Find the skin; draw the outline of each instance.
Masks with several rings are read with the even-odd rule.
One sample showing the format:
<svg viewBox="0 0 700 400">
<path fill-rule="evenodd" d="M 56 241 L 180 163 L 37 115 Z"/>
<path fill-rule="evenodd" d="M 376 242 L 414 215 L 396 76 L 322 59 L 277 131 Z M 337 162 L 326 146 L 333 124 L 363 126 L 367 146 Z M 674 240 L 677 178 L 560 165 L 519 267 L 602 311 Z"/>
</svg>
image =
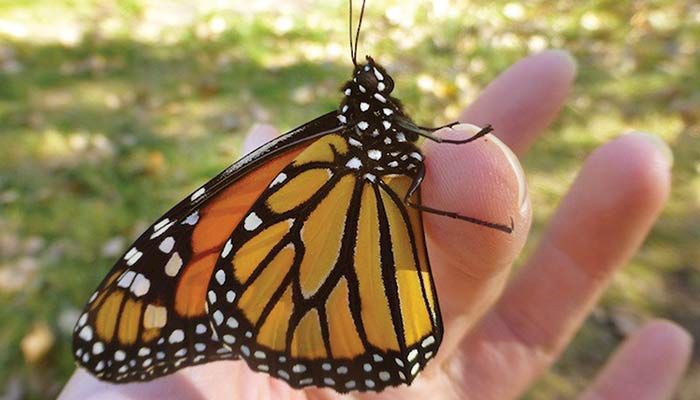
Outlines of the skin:
<svg viewBox="0 0 700 400">
<path fill-rule="evenodd" d="M 498 140 L 492 137 L 462 146 L 428 143 L 424 146 L 427 175 L 422 187 L 423 204 L 506 224 L 512 216 L 516 229 L 511 235 L 443 217 L 425 214 L 425 229 L 445 326 L 445 337 L 437 357 L 410 387 L 390 388 L 381 393 L 340 395 L 329 389 L 292 390 L 283 382 L 249 370 L 242 361 L 225 361 L 184 369 L 173 375 L 146 383 L 117 385 L 101 382 L 82 370 L 77 370 L 59 398 L 64 399 L 131 399 L 144 398 L 199 399 L 329 399 L 342 398 L 377 399 L 429 398 L 450 399 L 515 399 L 527 390 L 553 363 L 572 338 L 613 276 L 635 253 L 660 212 L 669 193 L 671 157 L 668 148 L 650 135 L 639 133 L 626 134 L 600 147 L 587 158 L 578 176 L 553 217 L 538 246 L 514 278 L 508 281 L 510 268 L 525 243 L 531 220 L 531 207 L 519 159 L 557 115 L 571 89 L 576 70 L 574 60 L 564 51 L 548 51 L 520 60 L 488 86 L 478 100 L 462 113 L 461 119 L 478 125 L 493 124 Z M 690 335 L 672 322 L 657 320 L 648 323 L 627 339 L 579 399 L 669 399 L 688 362 L 692 345 Z M 256 126 L 247 139 L 245 149 L 250 150 L 279 134 L 270 126 Z M 463 138 L 475 131 L 476 127 L 463 126 L 437 133 L 446 137 Z"/>
</svg>

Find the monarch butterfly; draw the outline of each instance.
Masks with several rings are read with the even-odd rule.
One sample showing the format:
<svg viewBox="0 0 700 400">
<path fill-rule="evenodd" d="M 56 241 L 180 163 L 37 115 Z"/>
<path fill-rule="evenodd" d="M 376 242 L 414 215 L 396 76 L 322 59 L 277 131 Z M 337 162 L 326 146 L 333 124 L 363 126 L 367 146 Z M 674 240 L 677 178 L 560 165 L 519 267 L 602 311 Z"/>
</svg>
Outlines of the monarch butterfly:
<svg viewBox="0 0 700 400">
<path fill-rule="evenodd" d="M 89 300 L 75 327 L 73 343 L 76 362 L 100 379 L 115 382 L 148 381 L 182 368 L 221 359 L 244 359 L 251 368 L 285 380 L 294 388 L 310 386 L 330 387 L 339 392 L 381 390 L 385 387 L 411 383 L 438 349 L 444 332 L 424 239 L 421 211 L 452 217 L 510 233 L 514 226 L 497 224 L 421 205 L 419 188 L 424 176 L 423 156 L 416 144 L 420 136 L 443 143 L 461 144 L 471 142 L 491 132 L 490 125 L 465 140 L 443 140 L 430 134 L 438 128 L 419 127 L 405 114 L 398 100 L 390 96 L 395 83 L 386 70 L 367 55 L 365 64 L 357 64 L 357 46 L 365 6 L 363 2 L 353 47 L 352 28 L 352 5 L 350 1 L 350 50 L 354 68 L 352 77 L 342 88 L 344 95 L 340 107 L 285 134 L 243 157 L 185 198 L 147 229 L 118 261 Z"/>
</svg>

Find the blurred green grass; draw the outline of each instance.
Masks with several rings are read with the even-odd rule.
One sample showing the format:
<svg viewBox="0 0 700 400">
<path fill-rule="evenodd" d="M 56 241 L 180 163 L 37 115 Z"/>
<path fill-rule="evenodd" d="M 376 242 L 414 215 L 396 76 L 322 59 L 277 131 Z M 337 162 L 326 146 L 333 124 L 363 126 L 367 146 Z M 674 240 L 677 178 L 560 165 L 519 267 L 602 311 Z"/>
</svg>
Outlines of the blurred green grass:
<svg viewBox="0 0 700 400">
<path fill-rule="evenodd" d="M 186 1 L 0 1 L 0 327 L 0 392 L 11 398 L 46 398 L 55 396 L 74 369 L 69 336 L 79 309 L 117 256 L 142 229 L 176 201 L 237 158 L 243 135 L 255 122 L 270 122 L 285 131 L 335 107 L 340 99 L 338 88 L 350 72 L 345 1 L 291 1 L 279 6 L 269 0 L 242 5 L 221 0 L 208 7 Z M 641 2 L 591 1 L 467 2 L 410 0 L 370 3 L 359 48 L 387 66 L 397 81 L 397 93 L 415 119 L 429 125 L 450 121 L 491 79 L 521 57 L 548 47 L 569 49 L 579 62 L 579 74 L 571 100 L 556 123 L 524 160 L 535 210 L 534 240 L 589 152 L 624 131 L 640 129 L 657 133 L 672 146 L 675 157 L 673 194 L 657 226 L 629 267 L 622 271 L 555 368 L 525 396 L 529 399 L 570 398 L 586 384 L 627 331 L 653 315 L 677 320 L 700 339 L 700 75 L 700 6 L 668 0 Z M 696 351 L 691 369 L 678 394 L 680 400 L 700 397 L 700 360 Z"/>
</svg>

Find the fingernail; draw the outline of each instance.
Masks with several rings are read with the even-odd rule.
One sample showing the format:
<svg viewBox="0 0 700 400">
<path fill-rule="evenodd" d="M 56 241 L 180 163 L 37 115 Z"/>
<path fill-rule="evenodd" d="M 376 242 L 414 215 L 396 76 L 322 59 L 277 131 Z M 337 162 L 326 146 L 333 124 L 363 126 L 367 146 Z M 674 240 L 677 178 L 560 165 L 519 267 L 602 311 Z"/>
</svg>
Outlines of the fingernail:
<svg viewBox="0 0 700 400">
<path fill-rule="evenodd" d="M 524 172 L 518 158 L 509 147 L 494 135 L 490 135 L 488 139 L 492 141 L 496 144 L 506 157 L 516 177 L 518 185 L 518 197 L 519 211 L 524 215 L 527 208 L 527 200 L 528 196 L 527 183 Z"/>
<path fill-rule="evenodd" d="M 248 132 L 249 135 L 260 131 L 263 130 L 265 130 L 266 126 L 266 124 L 256 123 L 254 123 Z"/>
<path fill-rule="evenodd" d="M 275 128 L 270 125 L 266 124 L 262 124 L 256 123 L 250 129 L 245 137 L 243 144 L 243 151 L 246 153 L 254 150 L 276 136 Z"/>
<path fill-rule="evenodd" d="M 576 75 L 578 69 L 578 65 L 577 61 L 571 52 L 567 50 L 561 49 L 553 49 L 551 50 L 547 50 L 548 53 L 554 54 L 559 57 L 563 60 L 570 65 L 573 75 Z"/>
<path fill-rule="evenodd" d="M 527 184 L 524 172 L 518 158 L 509 147 L 494 135 L 488 135 L 489 140 L 493 141 L 503 153 L 508 161 L 516 177 L 518 185 L 518 200 L 519 210 L 522 215 L 527 214 L 527 199 L 528 197 Z M 472 124 L 465 123 L 461 123 L 452 127 L 453 130 L 462 131 L 473 135 L 480 131 L 482 128 Z"/>
<path fill-rule="evenodd" d="M 674 157 L 672 151 L 665 141 L 659 137 L 659 136 L 644 132 L 635 132 L 630 135 L 635 135 L 648 141 L 654 145 L 668 161 L 670 167 L 672 167 L 674 163 Z"/>
</svg>

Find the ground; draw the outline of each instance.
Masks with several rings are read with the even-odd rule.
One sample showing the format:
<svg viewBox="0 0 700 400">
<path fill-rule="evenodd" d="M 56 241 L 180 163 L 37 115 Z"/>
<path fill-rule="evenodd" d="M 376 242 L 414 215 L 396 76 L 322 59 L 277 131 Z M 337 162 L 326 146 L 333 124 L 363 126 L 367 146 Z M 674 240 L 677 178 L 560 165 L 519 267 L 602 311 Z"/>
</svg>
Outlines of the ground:
<svg viewBox="0 0 700 400">
<path fill-rule="evenodd" d="M 9 399 L 54 397 L 74 370 L 69 338 L 80 308 L 116 258 L 145 227 L 171 205 L 240 156 L 242 136 L 255 122 L 271 122 L 284 131 L 336 107 L 341 97 L 338 88 L 351 72 L 347 39 L 346 2 L 338 1 L 258 1 L 253 4 L 221 0 L 204 7 L 193 1 L 16 0 L 0 2 L 0 327 L 0 391 Z M 618 276 L 557 366 L 525 396 L 527 400 L 569 398 L 587 383 L 625 334 L 653 315 L 676 320 L 700 340 L 700 78 L 700 5 L 669 0 L 638 2 L 593 1 L 477 2 L 396 0 L 379 3 L 370 1 L 358 53 L 370 53 L 390 70 L 397 81 L 396 93 L 416 120 L 425 125 L 448 123 L 495 76 L 518 58 L 545 48 L 569 49 L 579 63 L 579 76 L 567 107 L 550 131 L 524 160 L 536 216 L 529 250 L 584 159 L 594 148 L 624 131 L 639 129 L 654 132 L 671 145 L 675 157 L 672 199 L 638 256 Z M 700 398 L 700 357 L 696 351 L 691 369 L 678 394 L 679 400 Z"/>
</svg>

